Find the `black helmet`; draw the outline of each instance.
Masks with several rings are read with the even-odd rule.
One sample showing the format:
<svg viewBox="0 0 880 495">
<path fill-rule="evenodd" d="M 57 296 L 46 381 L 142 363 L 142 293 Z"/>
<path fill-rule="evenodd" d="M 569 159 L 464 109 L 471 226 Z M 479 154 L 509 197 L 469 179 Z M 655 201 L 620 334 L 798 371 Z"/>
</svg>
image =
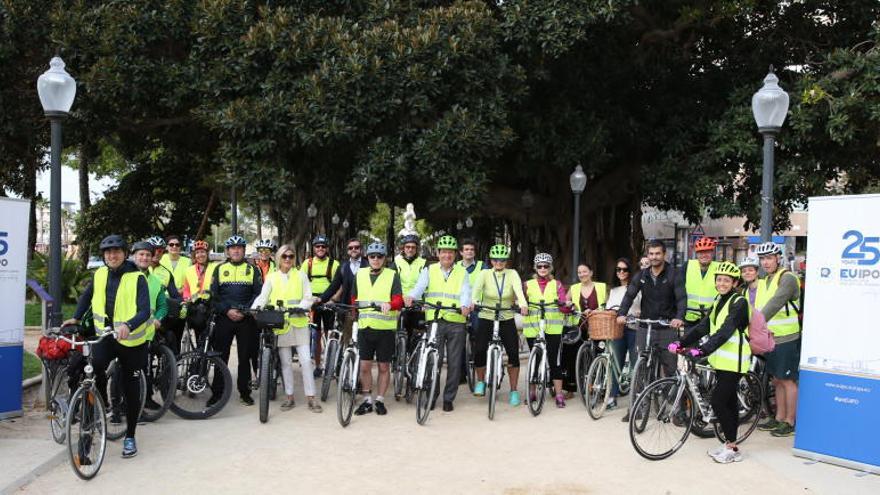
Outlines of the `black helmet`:
<svg viewBox="0 0 880 495">
<path fill-rule="evenodd" d="M 148 250 L 151 254 L 155 252 L 155 246 L 151 243 L 147 241 L 140 241 L 133 244 L 131 248 L 131 253 L 133 254 L 141 250 Z"/>
<path fill-rule="evenodd" d="M 410 243 L 420 244 L 420 239 L 418 235 L 414 234 L 408 234 L 404 236 L 400 239 L 400 244 L 403 245 Z"/>
<path fill-rule="evenodd" d="M 113 248 L 118 248 L 127 251 L 127 243 L 122 236 L 115 234 L 105 237 L 100 243 L 99 248 L 101 252 Z"/>
<path fill-rule="evenodd" d="M 319 234 L 313 238 L 312 243 L 313 246 L 318 245 L 322 245 L 327 246 L 328 244 L 328 240 L 326 236 Z"/>
</svg>

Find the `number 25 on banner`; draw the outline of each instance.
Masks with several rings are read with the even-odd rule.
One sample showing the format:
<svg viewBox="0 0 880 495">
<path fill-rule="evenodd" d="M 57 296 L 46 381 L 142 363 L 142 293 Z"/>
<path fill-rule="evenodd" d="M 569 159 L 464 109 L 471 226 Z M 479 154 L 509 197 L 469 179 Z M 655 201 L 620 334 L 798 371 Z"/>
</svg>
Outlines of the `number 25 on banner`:
<svg viewBox="0 0 880 495">
<path fill-rule="evenodd" d="M 845 247 L 841 256 L 845 260 L 857 260 L 857 265 L 873 265 L 880 261 L 880 237 L 865 237 L 860 231 L 854 230 L 849 230 L 843 236 L 843 240 L 853 239 L 851 243 Z"/>
<path fill-rule="evenodd" d="M 5 255 L 8 251 L 8 243 L 5 238 L 8 236 L 8 232 L 0 232 L 0 256 Z"/>
</svg>

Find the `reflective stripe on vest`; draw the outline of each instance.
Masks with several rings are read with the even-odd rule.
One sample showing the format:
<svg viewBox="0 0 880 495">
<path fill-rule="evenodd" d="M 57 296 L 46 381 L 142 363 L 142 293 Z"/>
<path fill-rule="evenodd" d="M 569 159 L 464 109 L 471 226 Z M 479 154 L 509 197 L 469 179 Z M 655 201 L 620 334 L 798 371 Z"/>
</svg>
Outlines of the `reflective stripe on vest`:
<svg viewBox="0 0 880 495">
<path fill-rule="evenodd" d="M 137 287 L 139 278 L 145 275 L 140 272 L 130 272 L 122 275 L 115 295 L 113 328 L 117 329 L 137 314 Z M 93 292 L 91 302 L 93 317 L 97 334 L 102 335 L 109 321 L 106 312 L 106 294 L 109 269 L 105 266 L 99 268 L 95 273 L 93 283 Z M 130 347 L 138 346 L 146 342 L 146 338 L 148 323 L 145 322 L 138 327 L 130 330 L 128 338 L 118 341 L 123 345 Z"/>
<path fill-rule="evenodd" d="M 444 306 L 459 306 L 461 290 L 465 279 L 468 274 L 465 269 L 454 264 L 448 278 L 445 276 L 439 263 L 436 263 L 428 267 L 429 282 L 423 298 L 427 302 Z M 465 323 L 466 319 L 460 312 L 446 310 L 439 312 L 439 318 L 453 323 Z M 434 310 L 426 307 L 425 312 L 429 321 L 433 321 Z"/>
<path fill-rule="evenodd" d="M 768 329 L 773 332 L 775 338 L 780 337 L 797 334 L 800 330 L 797 311 L 790 304 L 798 299 L 792 299 L 767 321 Z M 769 277 L 769 281 L 766 279 L 758 281 L 758 286 L 755 299 L 755 308 L 762 309 L 775 294 L 779 286 L 779 281 L 782 276 L 787 273 L 791 276 L 796 276 L 784 269 L 779 269 L 774 275 Z M 798 278 L 798 287 L 801 281 Z"/>
<path fill-rule="evenodd" d="M 693 259 L 688 261 L 686 272 L 685 288 L 687 293 L 687 306 L 688 310 L 685 316 L 686 321 L 693 322 L 699 321 L 701 315 L 700 311 L 711 308 L 718 293 L 715 287 L 715 273 L 719 264 L 714 261 L 710 262 L 704 277 L 698 260 Z"/>
<path fill-rule="evenodd" d="M 272 287 L 268 304 L 274 304 L 279 300 L 284 302 L 286 308 L 291 308 L 298 307 L 302 300 L 303 294 L 303 290 L 302 283 L 299 271 L 295 268 L 291 268 L 286 275 L 278 271 L 272 272 L 268 277 Z M 301 328 L 308 326 L 308 316 L 305 314 L 290 314 L 286 316 L 286 324 L 284 328 L 280 329 L 274 329 L 275 335 L 281 335 L 287 333 L 292 327 Z"/>
<path fill-rule="evenodd" d="M 210 299 L 210 288 L 216 263 L 208 263 L 202 278 L 203 278 L 201 286 L 198 283 L 198 279 L 197 264 L 193 264 L 187 269 L 186 274 L 185 283 L 189 288 L 190 298 L 193 300 L 198 299 L 202 299 L 206 300 Z"/>
<path fill-rule="evenodd" d="M 420 272 L 426 265 L 426 261 L 424 258 L 420 257 L 415 258 L 412 263 L 407 262 L 401 255 L 397 255 L 394 259 L 395 266 L 400 276 L 401 281 L 402 291 L 405 294 L 409 294 L 417 283 Z"/>
<path fill-rule="evenodd" d="M 230 262 L 224 262 L 217 266 L 218 285 L 253 285 L 253 274 L 255 269 L 252 265 L 243 262 L 237 265 Z"/>
<path fill-rule="evenodd" d="M 359 270 L 356 275 L 357 301 L 360 304 L 375 304 L 390 303 L 395 271 L 384 267 L 377 277 L 375 283 L 371 282 L 369 269 Z M 398 311 L 391 311 L 386 315 L 376 309 L 359 309 L 358 314 L 358 322 L 361 329 L 369 328 L 379 330 L 395 330 L 397 326 Z"/>
<path fill-rule="evenodd" d="M 750 366 L 751 352 L 747 339 L 748 333 L 748 326 L 737 330 L 716 350 L 708 358 L 709 363 L 714 369 L 735 372 L 744 373 L 748 371 Z M 710 313 L 710 321 L 709 336 L 716 334 L 727 318 L 730 306 L 737 300 L 744 297 L 738 294 L 734 294 L 728 298 L 727 302 L 719 309 L 716 302 L 713 306 Z"/>
<path fill-rule="evenodd" d="M 527 293 L 526 295 L 529 303 L 553 302 L 558 299 L 558 284 L 556 280 L 551 280 L 546 284 L 543 293 L 536 278 L 532 278 L 526 282 Z M 556 335 L 562 333 L 563 327 L 563 315 L 557 305 L 552 304 L 545 307 L 545 334 Z M 540 309 L 529 306 L 529 315 L 525 317 L 523 324 L 523 335 L 528 338 L 535 338 L 538 334 L 540 323 Z"/>
</svg>

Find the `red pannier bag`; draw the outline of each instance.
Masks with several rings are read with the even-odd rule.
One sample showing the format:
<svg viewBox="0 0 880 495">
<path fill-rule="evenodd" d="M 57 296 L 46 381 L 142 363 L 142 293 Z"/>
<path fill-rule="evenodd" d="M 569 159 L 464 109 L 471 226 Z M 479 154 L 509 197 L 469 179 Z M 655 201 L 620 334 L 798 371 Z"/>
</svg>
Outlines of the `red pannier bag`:
<svg viewBox="0 0 880 495">
<path fill-rule="evenodd" d="M 69 354 L 71 349 L 71 344 L 63 340 L 46 336 L 42 336 L 36 350 L 36 355 L 42 359 L 51 360 L 58 360 L 66 358 Z"/>
</svg>

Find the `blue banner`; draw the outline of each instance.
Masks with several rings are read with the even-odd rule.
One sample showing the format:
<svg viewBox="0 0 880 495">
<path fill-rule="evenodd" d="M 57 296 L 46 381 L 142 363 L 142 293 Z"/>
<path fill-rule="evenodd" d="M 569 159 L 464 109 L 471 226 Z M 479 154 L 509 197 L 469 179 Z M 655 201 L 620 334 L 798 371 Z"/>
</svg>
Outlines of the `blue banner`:
<svg viewBox="0 0 880 495">
<path fill-rule="evenodd" d="M 22 408 L 22 395 L 21 382 L 22 384 L 23 349 L 21 345 L 0 345 L 0 389 L 0 418 L 20 415 Z"/>
</svg>

